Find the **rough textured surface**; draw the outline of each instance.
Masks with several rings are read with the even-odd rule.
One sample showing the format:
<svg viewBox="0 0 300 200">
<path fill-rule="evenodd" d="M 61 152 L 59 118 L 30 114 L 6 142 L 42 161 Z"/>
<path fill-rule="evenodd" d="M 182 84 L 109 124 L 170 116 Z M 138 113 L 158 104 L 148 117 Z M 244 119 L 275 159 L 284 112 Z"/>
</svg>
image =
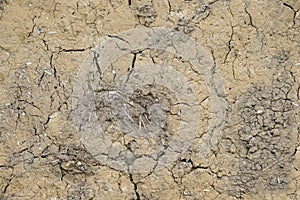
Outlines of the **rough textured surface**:
<svg viewBox="0 0 300 200">
<path fill-rule="evenodd" d="M 296 0 L 267 0 L 263 1 L 237 0 L 138 0 L 40 1 L 22 1 L 2 0 L 0 6 L 0 199 L 208 199 L 286 199 L 295 200 L 300 199 L 300 119 L 299 115 L 300 101 L 300 13 L 300 2 Z M 108 148 L 110 160 L 126 159 L 123 166 L 100 159 L 96 146 L 103 147 L 99 140 L 90 140 L 89 144 L 94 144 L 95 151 L 90 149 L 76 122 L 74 102 L 80 71 L 90 62 L 94 65 L 95 73 L 88 74 L 94 85 L 93 92 L 94 113 L 106 136 L 114 144 Z M 203 71 L 199 70 L 191 59 L 177 54 L 192 55 L 195 50 L 193 45 L 180 46 L 186 49 L 167 48 L 163 49 L 141 48 L 138 35 L 134 37 L 136 44 L 127 44 L 118 36 L 125 31 L 137 29 L 147 29 L 161 27 L 185 35 L 206 51 L 198 66 L 207 66 L 204 61 L 208 59 L 212 66 Z M 159 168 L 151 167 L 152 161 L 145 159 L 138 165 L 131 165 L 139 155 L 150 155 L 154 158 L 169 147 L 173 138 L 179 138 L 190 145 L 178 150 L 178 145 L 172 150 L 171 159 L 164 162 Z M 104 69 L 100 62 L 99 45 L 109 41 L 118 41 L 119 47 L 134 49 L 116 58 Z M 186 141 L 180 133 L 181 127 L 191 122 L 197 130 L 189 133 L 192 139 Z M 169 81 L 164 82 L 162 78 L 153 79 L 151 85 L 149 77 L 167 77 Z M 216 121 L 220 108 L 225 108 L 221 118 Z M 176 90 L 177 84 L 182 86 L 187 90 Z M 138 81 L 139 88 L 132 87 Z M 147 170 L 139 171 L 144 165 Z M 169 38 L 160 36 L 159 40 Z M 218 96 L 219 103 L 213 99 Z M 102 70 L 100 75 L 97 67 Z M 217 74 L 222 80 L 216 79 Z"/>
</svg>

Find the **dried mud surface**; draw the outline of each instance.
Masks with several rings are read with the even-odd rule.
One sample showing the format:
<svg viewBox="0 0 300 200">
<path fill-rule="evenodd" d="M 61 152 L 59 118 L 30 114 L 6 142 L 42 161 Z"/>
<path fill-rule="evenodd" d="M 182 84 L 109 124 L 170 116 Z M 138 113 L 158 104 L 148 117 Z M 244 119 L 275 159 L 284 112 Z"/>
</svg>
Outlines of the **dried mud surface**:
<svg viewBox="0 0 300 200">
<path fill-rule="evenodd" d="M 300 36 L 300 1 L 296 0 L 143 0 L 94 0 L 74 1 L 0 0 L 0 199 L 172 199 L 241 199 L 300 200 Z M 145 47 L 141 38 L 147 39 L 144 34 L 149 34 L 149 45 Z M 107 60 L 108 67 L 102 67 Z M 117 49 L 121 53 L 115 56 Z M 115 59 L 108 61 L 114 55 Z"/>
</svg>

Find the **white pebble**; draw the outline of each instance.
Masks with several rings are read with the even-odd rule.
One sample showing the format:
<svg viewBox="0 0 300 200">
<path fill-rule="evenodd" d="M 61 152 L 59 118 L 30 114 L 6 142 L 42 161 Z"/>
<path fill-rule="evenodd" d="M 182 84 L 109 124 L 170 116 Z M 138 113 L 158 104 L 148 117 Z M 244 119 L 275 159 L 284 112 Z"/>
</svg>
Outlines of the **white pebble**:
<svg viewBox="0 0 300 200">
<path fill-rule="evenodd" d="M 261 110 L 257 110 L 257 112 L 255 113 L 260 114 L 264 112 Z"/>
</svg>

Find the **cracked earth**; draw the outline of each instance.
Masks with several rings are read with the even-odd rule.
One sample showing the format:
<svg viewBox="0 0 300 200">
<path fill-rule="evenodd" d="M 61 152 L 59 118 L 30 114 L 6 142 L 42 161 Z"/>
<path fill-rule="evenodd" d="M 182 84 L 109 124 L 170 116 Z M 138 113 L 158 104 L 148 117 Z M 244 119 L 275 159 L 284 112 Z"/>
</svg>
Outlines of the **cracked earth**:
<svg viewBox="0 0 300 200">
<path fill-rule="evenodd" d="M 300 38 L 300 2 L 296 0 L 145 0 L 34 1 L 0 0 L 0 199 L 96 199 L 197 199 L 300 200 Z M 104 67 L 105 60 L 101 50 L 101 44 L 108 49 L 107 59 L 117 52 L 121 52 Z M 143 46 L 141 38 L 147 40 L 146 33 L 154 44 Z M 127 30 L 147 30 L 136 33 Z"/>
</svg>

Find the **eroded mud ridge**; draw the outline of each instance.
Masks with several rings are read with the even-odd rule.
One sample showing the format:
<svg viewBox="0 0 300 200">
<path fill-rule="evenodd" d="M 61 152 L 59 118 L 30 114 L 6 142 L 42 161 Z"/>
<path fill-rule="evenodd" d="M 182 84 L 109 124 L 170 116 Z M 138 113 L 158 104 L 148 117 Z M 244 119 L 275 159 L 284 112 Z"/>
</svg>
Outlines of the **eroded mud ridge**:
<svg viewBox="0 0 300 200">
<path fill-rule="evenodd" d="M 261 1 L 237 0 L 134 0 L 40 1 L 36 0 L 26 1 L 0 0 L 0 199 L 49 199 L 53 200 L 64 199 L 199 199 L 292 200 L 300 200 L 300 38 L 300 0 L 267 0 Z"/>
</svg>

